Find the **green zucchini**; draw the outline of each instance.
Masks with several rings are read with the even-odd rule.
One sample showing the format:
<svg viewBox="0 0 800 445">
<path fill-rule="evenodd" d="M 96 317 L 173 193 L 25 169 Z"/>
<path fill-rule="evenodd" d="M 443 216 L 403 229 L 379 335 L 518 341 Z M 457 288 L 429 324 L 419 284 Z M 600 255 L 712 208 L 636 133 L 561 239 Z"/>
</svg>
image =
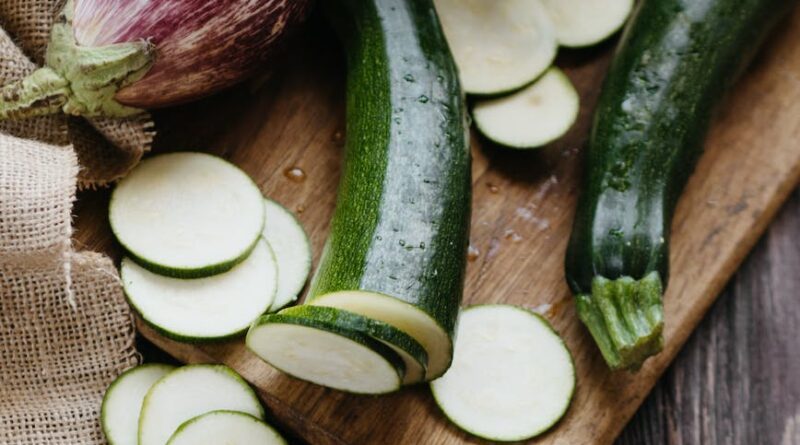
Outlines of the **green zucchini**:
<svg viewBox="0 0 800 445">
<path fill-rule="evenodd" d="M 703 140 L 715 106 L 773 27 L 795 2 L 782 0 L 646 0 L 640 2 L 618 48 L 601 94 L 589 143 L 585 171 L 585 189 L 580 199 L 566 260 L 567 281 L 576 295 L 579 316 L 589 329 L 610 367 L 635 369 L 662 347 L 662 294 L 667 285 L 669 229 L 676 202 L 703 148 Z"/>
<path fill-rule="evenodd" d="M 470 159 L 465 103 L 457 72 L 431 0 L 338 0 L 325 3 L 344 43 L 348 58 L 347 95 L 347 137 L 344 167 L 330 233 L 307 299 L 311 304 L 341 308 L 391 324 L 409 334 L 425 347 L 428 357 L 427 380 L 443 374 L 452 360 L 452 336 L 463 290 L 470 217 L 471 186 Z"/>
</svg>

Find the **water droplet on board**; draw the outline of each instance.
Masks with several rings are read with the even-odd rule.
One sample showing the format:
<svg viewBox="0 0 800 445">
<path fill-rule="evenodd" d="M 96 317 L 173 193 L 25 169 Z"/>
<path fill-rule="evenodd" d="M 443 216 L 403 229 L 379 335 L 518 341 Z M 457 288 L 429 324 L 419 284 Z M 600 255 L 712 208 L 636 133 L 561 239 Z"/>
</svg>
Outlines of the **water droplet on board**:
<svg viewBox="0 0 800 445">
<path fill-rule="evenodd" d="M 335 145 L 340 146 L 344 143 L 344 135 L 342 131 L 338 130 L 336 131 L 335 131 L 332 137 L 332 140 Z"/>
<path fill-rule="evenodd" d="M 306 174 L 300 167 L 294 166 L 288 168 L 284 170 L 284 176 L 290 180 L 294 182 L 303 182 L 306 178 Z"/>
<path fill-rule="evenodd" d="M 491 193 L 495 194 L 499 193 L 500 189 L 499 187 L 492 183 L 486 183 L 486 184 L 488 188 Z"/>
<path fill-rule="evenodd" d="M 506 229 L 504 233 L 504 238 L 513 242 L 518 242 L 522 240 L 523 238 L 517 232 L 512 229 Z"/>
<path fill-rule="evenodd" d="M 303 213 L 305 210 L 305 209 L 304 205 L 301 204 L 296 207 L 295 211 L 298 215 Z"/>
<path fill-rule="evenodd" d="M 477 260 L 480 255 L 480 250 L 475 247 L 471 245 L 468 248 L 467 255 L 467 259 L 469 262 L 473 262 Z"/>
</svg>

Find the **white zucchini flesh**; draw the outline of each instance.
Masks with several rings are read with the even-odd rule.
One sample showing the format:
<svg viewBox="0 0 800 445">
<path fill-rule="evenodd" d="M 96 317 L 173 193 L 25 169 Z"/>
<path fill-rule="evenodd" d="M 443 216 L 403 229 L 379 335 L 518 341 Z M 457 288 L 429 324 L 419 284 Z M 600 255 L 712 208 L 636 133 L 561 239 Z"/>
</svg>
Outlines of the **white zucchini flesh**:
<svg viewBox="0 0 800 445">
<path fill-rule="evenodd" d="M 164 364 L 146 364 L 131 369 L 123 373 L 114 380 L 105 393 L 101 408 L 101 426 L 109 445 L 138 445 L 138 428 L 139 414 L 145 396 L 154 383 L 175 369 L 173 366 Z"/>
<path fill-rule="evenodd" d="M 286 441 L 271 427 L 259 419 L 244 413 L 223 410 L 207 413 L 189 420 L 180 426 L 166 444 L 168 445 L 285 445 Z"/>
<path fill-rule="evenodd" d="M 453 364 L 445 375 L 430 384 L 436 401 L 448 418 L 465 431 L 480 437 L 497 441 L 518 441 L 533 437 L 547 430 L 563 416 L 569 406 L 575 386 L 575 373 L 571 355 L 558 335 L 543 318 L 523 308 L 505 305 L 481 305 L 462 310 L 457 330 Z"/>
<path fill-rule="evenodd" d="M 426 375 L 426 381 L 440 376 L 446 371 L 452 360 L 452 344 L 450 336 L 430 315 L 411 304 L 401 300 L 382 294 L 364 291 L 339 291 L 317 297 L 307 303 L 312 305 L 333 307 L 356 313 L 391 325 L 401 330 L 412 337 L 425 348 L 428 358 L 428 365 Z"/>
<path fill-rule="evenodd" d="M 556 55 L 558 45 L 554 27 L 545 9 L 539 0 L 434 0 L 435 5 L 447 40 L 459 70 L 462 86 L 468 94 L 496 94 L 516 90 L 531 82 L 551 65 Z"/>
<path fill-rule="evenodd" d="M 126 296 L 130 304 L 146 323 L 162 333 L 174 339 L 194 341 L 223 339 L 237 335 L 245 331 L 258 316 L 266 312 L 271 305 L 277 288 L 277 267 L 275 259 L 267 242 L 262 239 L 247 259 L 229 271 L 209 277 L 194 279 L 181 279 L 162 276 L 149 271 L 128 258 L 122 260 L 120 274 Z"/>
<path fill-rule="evenodd" d="M 138 433 L 139 440 L 138 445 L 164 445 L 179 427 L 187 421 L 198 416 L 212 411 L 227 410 L 245 413 L 260 419 L 264 417 L 264 411 L 255 393 L 245 381 L 230 368 L 220 365 L 189 365 L 175 370 L 155 383 L 145 397 L 140 414 Z"/>
<path fill-rule="evenodd" d="M 477 101 L 473 110 L 473 119 L 479 131 L 491 140 L 508 147 L 524 149 L 544 146 L 566 134 L 577 119 L 580 107 L 580 97 L 568 77 L 558 68 L 552 67 L 533 83 L 526 87 L 507 96 Z"/>
<path fill-rule="evenodd" d="M 247 335 L 246 344 L 257 356 L 279 370 L 294 377 L 320 385 L 339 390 L 359 394 L 383 394 L 400 389 L 404 373 L 403 361 L 389 347 L 361 333 L 315 320 L 278 313 L 263 316 L 254 323 Z"/>
<path fill-rule="evenodd" d="M 131 257 L 147 268 L 163 275 L 190 278 L 208 276 L 227 270 L 246 258 L 260 237 L 264 222 L 264 202 L 260 190 L 246 174 L 234 165 L 220 158 L 203 153 L 181 152 L 160 155 L 143 161 L 114 189 L 109 207 L 109 219 L 113 233 Z"/>
<path fill-rule="evenodd" d="M 634 4 L 634 0 L 541 0 L 547 10 L 555 28 L 557 40 L 561 45 L 569 47 L 585 47 L 601 42 L 619 30 L 624 24 L 630 14 Z"/>
<path fill-rule="evenodd" d="M 309 240 L 301 225 L 291 212 L 276 202 L 266 199 L 265 204 L 265 222 L 263 235 L 273 249 L 278 266 L 278 287 L 275 299 L 270 309 L 272 311 L 276 311 L 297 299 L 304 286 L 310 271 L 312 258 Z"/>
</svg>

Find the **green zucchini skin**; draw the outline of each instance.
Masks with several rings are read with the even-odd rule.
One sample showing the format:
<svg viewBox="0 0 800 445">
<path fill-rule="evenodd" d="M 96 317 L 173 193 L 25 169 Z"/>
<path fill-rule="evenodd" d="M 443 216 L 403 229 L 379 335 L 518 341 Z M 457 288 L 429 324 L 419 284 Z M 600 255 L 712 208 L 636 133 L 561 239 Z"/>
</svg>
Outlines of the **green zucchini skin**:
<svg viewBox="0 0 800 445">
<path fill-rule="evenodd" d="M 619 279 L 649 280 L 643 287 L 658 293 L 658 315 L 640 320 L 649 326 L 650 332 L 633 332 L 634 339 L 650 336 L 649 345 L 628 357 L 614 356 L 616 352 L 602 346 L 603 327 L 594 322 L 587 323 L 611 368 L 638 367 L 645 357 L 660 350 L 661 310 L 660 292 L 666 287 L 669 273 L 669 229 L 677 200 L 703 149 L 703 142 L 714 108 L 776 23 L 789 11 L 795 2 L 787 0 L 645 0 L 640 2 L 621 40 L 603 87 L 589 141 L 584 174 L 584 191 L 580 198 L 566 259 L 566 280 L 579 299 L 579 311 L 584 322 L 602 313 L 608 330 L 614 330 L 606 308 L 592 308 L 598 278 L 612 282 Z M 653 307 L 639 308 L 640 313 L 631 316 L 624 302 L 615 301 L 611 311 L 627 322 L 628 330 L 644 312 L 651 312 Z M 652 301 L 652 295 L 611 291 L 618 298 Z"/>
<path fill-rule="evenodd" d="M 412 304 L 429 314 L 452 337 L 463 290 L 469 232 L 471 196 L 471 162 L 465 104 L 456 69 L 431 0 L 335 0 L 326 3 L 329 14 L 343 41 L 348 59 L 347 88 L 347 134 L 345 160 L 329 236 L 309 292 L 308 301 L 329 293 L 345 290 L 363 290 L 385 294 Z"/>
</svg>

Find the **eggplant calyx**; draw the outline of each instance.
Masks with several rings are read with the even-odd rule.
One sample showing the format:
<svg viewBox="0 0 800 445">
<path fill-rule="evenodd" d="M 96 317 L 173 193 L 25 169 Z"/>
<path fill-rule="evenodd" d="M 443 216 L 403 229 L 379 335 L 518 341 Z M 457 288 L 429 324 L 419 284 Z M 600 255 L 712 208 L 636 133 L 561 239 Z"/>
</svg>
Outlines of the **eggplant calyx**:
<svg viewBox="0 0 800 445">
<path fill-rule="evenodd" d="M 73 0 L 68 0 L 53 25 L 45 57 L 45 65 L 28 76 L 0 88 L 0 119 L 18 119 L 63 112 L 72 115 L 91 116 L 125 117 L 141 113 L 146 110 L 125 106 L 115 100 L 116 92 L 144 77 L 151 67 L 155 58 L 155 47 L 151 42 L 143 40 L 96 47 L 79 46 L 75 39 L 72 26 Z"/>
<path fill-rule="evenodd" d="M 647 358 L 660 352 L 663 346 L 663 309 L 662 302 L 663 286 L 658 272 L 652 272 L 637 281 L 630 277 L 623 277 L 612 280 L 599 276 L 593 278 L 591 293 L 577 294 L 577 308 L 579 317 L 587 327 L 592 335 L 609 367 L 614 370 L 621 369 L 638 370 Z"/>
</svg>

